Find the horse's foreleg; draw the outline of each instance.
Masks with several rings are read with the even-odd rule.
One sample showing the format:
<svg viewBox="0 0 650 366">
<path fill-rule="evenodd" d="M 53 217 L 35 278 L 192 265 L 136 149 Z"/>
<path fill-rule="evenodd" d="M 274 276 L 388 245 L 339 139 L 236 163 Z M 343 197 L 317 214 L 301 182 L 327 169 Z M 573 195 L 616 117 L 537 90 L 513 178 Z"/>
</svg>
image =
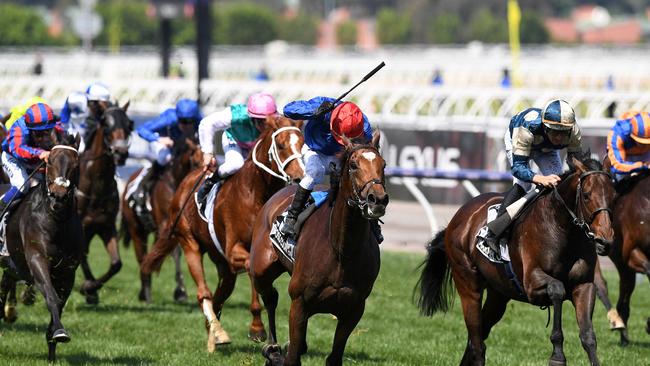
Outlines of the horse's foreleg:
<svg viewBox="0 0 650 366">
<path fill-rule="evenodd" d="M 184 278 L 181 267 L 181 263 L 180 258 L 181 254 L 181 250 L 179 246 L 176 246 L 172 253 L 172 257 L 174 261 L 175 265 L 175 278 L 177 286 L 174 291 L 173 297 L 176 302 L 185 302 L 187 299 L 187 294 L 184 283 Z"/>
<path fill-rule="evenodd" d="M 213 312 L 220 321 L 221 317 L 221 313 L 225 302 L 233 292 L 237 277 L 236 273 L 231 272 L 229 267 L 225 261 L 220 261 L 217 265 L 219 276 L 218 284 L 213 295 Z M 230 339 L 225 330 L 219 328 L 220 335 L 216 337 L 215 341 L 217 345 L 230 343 Z"/>
<path fill-rule="evenodd" d="M 610 325 L 610 330 L 617 330 L 625 328 L 625 325 L 623 321 L 615 308 L 613 308 L 609 298 L 607 282 L 602 273 L 600 264 L 600 260 L 597 260 L 594 275 L 594 284 L 596 288 L 596 293 L 598 297 L 603 304 L 607 312 L 607 318 Z"/>
<path fill-rule="evenodd" d="M 119 251 L 119 247 L 116 234 L 104 239 L 106 249 L 109 255 L 111 260 L 109 270 L 103 275 L 97 279 L 97 285 L 96 289 L 100 289 L 107 281 L 120 271 L 122 264 Z"/>
<path fill-rule="evenodd" d="M 286 357 L 284 363 L 285 366 L 296 366 L 301 364 L 300 357 L 304 352 L 302 351 L 306 349 L 306 334 L 309 316 L 304 306 L 302 298 L 297 298 L 292 300 L 289 318 L 289 331 L 290 341 Z"/>
<path fill-rule="evenodd" d="M 255 287 L 252 282 L 252 278 L 249 274 L 249 278 L 251 282 L 251 296 L 250 311 L 252 315 L 252 321 L 249 328 L 248 338 L 255 342 L 263 342 L 266 340 L 267 336 L 261 316 L 262 308 L 259 300 L 259 296 Z M 233 246 L 231 251 L 227 254 L 231 268 L 235 273 L 244 270 L 249 273 L 249 260 L 250 256 L 249 251 L 245 248 L 243 243 L 238 243 Z"/>
<path fill-rule="evenodd" d="M 202 256 L 199 251 L 199 244 L 192 238 L 184 235 L 179 238 L 184 251 L 185 258 L 192 277 L 197 287 L 197 300 L 206 318 L 206 325 L 208 333 L 208 337 L 207 346 L 208 352 L 214 352 L 216 343 L 229 343 L 230 340 L 227 334 L 223 329 L 213 309 L 212 300 L 212 295 L 205 280 L 205 278 L 202 261 Z"/>
<path fill-rule="evenodd" d="M 562 305 L 566 295 L 566 291 L 564 286 L 559 280 L 552 280 L 547 284 L 546 291 L 553 305 L 553 326 L 550 338 L 553 345 L 553 352 L 548 365 L 555 366 L 566 366 L 566 358 L 563 349 L 563 344 L 564 338 L 562 328 Z"/>
<path fill-rule="evenodd" d="M 47 306 L 51 316 L 50 325 L 46 334 L 46 341 L 51 342 L 68 342 L 69 336 L 61 323 L 60 316 L 63 305 L 63 301 L 59 296 L 52 282 L 49 267 L 49 263 L 42 258 L 38 258 L 39 260 L 32 260 L 28 262 L 36 286 L 43 294 L 45 298 Z M 32 258 L 37 257 L 35 254 Z"/>
<path fill-rule="evenodd" d="M 129 223 L 128 226 L 129 234 L 132 240 L 136 258 L 140 268 L 143 260 L 147 253 L 147 232 L 142 228 L 137 226 L 133 223 Z M 149 304 L 152 300 L 151 295 L 151 274 L 143 274 L 141 268 L 140 270 L 141 289 L 139 293 L 138 299 Z"/>
<path fill-rule="evenodd" d="M 342 364 L 343 355 L 348 338 L 360 320 L 364 312 L 365 305 L 365 301 L 362 302 L 352 309 L 351 309 L 343 315 L 339 315 L 333 343 L 332 350 L 326 361 L 326 366 L 338 366 Z"/>
<path fill-rule="evenodd" d="M 572 294 L 572 299 L 576 312 L 576 317 L 579 328 L 581 343 L 588 355 L 591 365 L 600 365 L 596 352 L 596 336 L 593 327 L 592 320 L 595 298 L 595 287 L 593 283 L 584 283 L 574 287 Z"/>
<path fill-rule="evenodd" d="M 635 287 L 636 277 L 635 272 L 624 264 L 618 265 L 617 263 L 617 267 L 619 274 L 619 296 L 616 308 L 622 319 L 626 327 L 620 331 L 620 342 L 621 346 L 627 346 L 629 343 L 629 338 L 627 328 L 628 321 L 630 314 L 630 299 Z"/>
</svg>

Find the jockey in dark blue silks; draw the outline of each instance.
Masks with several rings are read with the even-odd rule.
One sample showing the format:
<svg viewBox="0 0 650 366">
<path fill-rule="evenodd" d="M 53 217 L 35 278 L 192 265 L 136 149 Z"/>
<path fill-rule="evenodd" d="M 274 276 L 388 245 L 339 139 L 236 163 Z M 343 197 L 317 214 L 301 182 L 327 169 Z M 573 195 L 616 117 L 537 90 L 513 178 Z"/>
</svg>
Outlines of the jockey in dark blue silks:
<svg viewBox="0 0 650 366">
<path fill-rule="evenodd" d="M 86 119 L 88 116 L 88 101 L 86 93 L 80 92 L 72 92 L 66 99 L 60 114 L 61 122 L 63 126 L 70 135 L 74 135 L 79 134 L 81 138 L 81 143 L 79 149 L 80 154 L 85 150 L 85 137 L 87 132 Z"/>
<path fill-rule="evenodd" d="M 175 108 L 170 108 L 166 110 L 157 117 L 148 121 L 137 128 L 137 134 L 143 139 L 149 143 L 149 148 L 147 152 L 146 157 L 152 161 L 152 166 L 143 178 L 136 193 L 135 197 L 144 199 L 146 193 L 150 191 L 154 183 L 163 171 L 167 163 L 172 160 L 172 149 L 174 142 L 183 142 L 183 137 L 195 137 L 199 122 L 203 118 L 197 101 L 186 99 L 180 99 Z"/>
<path fill-rule="evenodd" d="M 554 187 L 561 181 L 559 176 L 563 171 L 563 162 L 560 156 L 560 150 L 567 148 L 567 159 L 571 159 L 573 155 L 582 153 L 581 132 L 576 120 L 573 108 L 565 100 L 552 100 L 543 109 L 535 108 L 529 108 L 512 117 L 504 138 L 506 154 L 511 165 L 514 185 L 511 190 L 507 192 L 497 214 L 497 218 L 507 213 L 511 219 L 516 212 L 506 209 L 524 195 L 531 187 L 533 183 L 547 187 Z M 486 242 L 494 251 L 499 252 L 497 242 L 505 227 L 501 228 L 491 227 L 489 223 L 490 233 Z M 529 164 L 530 160 L 534 161 L 542 173 L 538 174 L 532 171 Z"/>
<path fill-rule="evenodd" d="M 306 120 L 303 134 L 305 142 L 302 149 L 302 156 L 305 167 L 305 174 L 301 180 L 280 229 L 281 234 L 286 238 L 295 238 L 296 234 L 294 228 L 298 215 L 302 212 L 309 196 L 316 184 L 321 183 L 332 162 L 338 170 L 340 162 L 336 154 L 342 150 L 344 143 L 342 137 L 343 135 L 352 140 L 359 140 L 363 143 L 369 143 L 372 139 L 372 128 L 367 118 L 356 104 L 349 102 L 340 102 L 334 107 L 335 99 L 327 97 L 316 97 L 306 101 L 301 100 L 292 102 L 286 105 L 283 112 L 286 117 L 297 120 Z M 377 222 L 373 219 L 373 231 L 377 234 L 379 229 Z M 331 112 L 319 114 L 320 110 L 331 110 Z M 380 242 L 381 235 L 377 235 Z"/>
</svg>

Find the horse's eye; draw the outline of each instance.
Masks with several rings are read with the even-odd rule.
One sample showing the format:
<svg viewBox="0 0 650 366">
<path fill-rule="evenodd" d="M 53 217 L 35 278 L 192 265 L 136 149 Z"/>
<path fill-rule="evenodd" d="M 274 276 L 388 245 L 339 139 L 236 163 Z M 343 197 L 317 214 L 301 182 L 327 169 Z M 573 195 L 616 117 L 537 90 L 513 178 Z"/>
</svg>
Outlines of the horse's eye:
<svg viewBox="0 0 650 366">
<path fill-rule="evenodd" d="M 351 170 L 355 170 L 358 169 L 358 165 L 356 161 L 351 160 L 349 164 Z"/>
<path fill-rule="evenodd" d="M 590 197 L 590 193 L 586 192 L 583 192 L 582 197 L 583 195 L 583 199 L 586 201 L 589 201 Z"/>
<path fill-rule="evenodd" d="M 286 145 L 281 143 L 277 143 L 277 147 L 282 150 L 284 150 L 286 147 Z"/>
</svg>

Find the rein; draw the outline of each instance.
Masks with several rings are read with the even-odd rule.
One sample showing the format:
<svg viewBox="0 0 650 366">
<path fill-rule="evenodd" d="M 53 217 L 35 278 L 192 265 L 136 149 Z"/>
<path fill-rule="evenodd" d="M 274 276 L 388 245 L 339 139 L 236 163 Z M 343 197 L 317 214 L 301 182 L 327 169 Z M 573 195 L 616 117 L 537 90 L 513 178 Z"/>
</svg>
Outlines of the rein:
<svg viewBox="0 0 650 366">
<path fill-rule="evenodd" d="M 358 187 L 354 180 L 351 180 L 353 197 L 351 198 L 347 198 L 347 204 L 351 207 L 355 207 L 359 208 L 364 215 L 368 206 L 368 201 L 367 196 L 365 199 L 361 199 L 361 194 L 367 187 L 377 184 L 384 186 L 385 182 L 384 176 L 382 179 L 375 178 L 368 181 L 361 185 L 361 188 Z M 362 145 L 353 148 L 350 152 L 350 154 L 355 151 L 360 149 L 364 149 L 373 150 L 380 156 L 378 149 L 376 147 L 364 145 Z M 351 168 L 348 163 L 348 176 L 351 176 L 352 172 Z"/>
<path fill-rule="evenodd" d="M 609 176 L 608 172 L 600 171 L 589 171 L 580 175 L 577 186 L 575 207 L 578 212 L 577 216 L 568 206 L 558 192 L 556 187 L 553 186 L 554 196 L 563 206 L 570 216 L 574 225 L 581 229 L 589 240 L 595 240 L 596 236 L 591 229 L 590 225 L 598 214 L 601 212 L 607 212 L 611 216 L 611 208 L 599 207 L 590 214 L 588 222 L 584 220 L 583 212 L 580 208 L 581 205 L 584 206 L 580 198 L 582 195 L 582 180 L 588 176 L 596 174 L 603 174 Z"/>
<path fill-rule="evenodd" d="M 295 152 L 290 156 L 286 160 L 282 161 L 279 155 L 275 139 L 278 134 L 290 130 L 295 130 L 302 133 L 298 127 L 291 126 L 287 126 L 274 131 L 271 137 L 271 145 L 268 150 L 269 162 L 270 164 L 275 160 L 278 166 L 279 174 L 262 163 L 257 160 L 256 153 L 258 147 L 262 140 L 259 140 L 255 145 L 252 152 L 252 159 L 255 165 L 264 171 L 277 178 L 289 183 L 291 180 L 290 176 L 284 170 L 287 165 L 293 160 L 301 158 L 302 154 L 299 152 Z M 302 164 L 301 160 L 298 161 Z"/>
</svg>

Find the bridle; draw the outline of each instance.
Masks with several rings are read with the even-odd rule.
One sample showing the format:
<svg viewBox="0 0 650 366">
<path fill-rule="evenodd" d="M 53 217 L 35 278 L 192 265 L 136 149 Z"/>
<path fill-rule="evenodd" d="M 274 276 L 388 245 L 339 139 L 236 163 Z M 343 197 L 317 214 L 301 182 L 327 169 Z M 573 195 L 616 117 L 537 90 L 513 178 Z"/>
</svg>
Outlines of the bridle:
<svg viewBox="0 0 650 366">
<path fill-rule="evenodd" d="M 95 160 L 107 156 L 113 158 L 116 156 L 118 150 L 121 148 L 128 150 L 131 142 L 131 130 L 130 126 L 124 126 L 116 124 L 110 125 L 105 123 L 107 113 L 116 110 L 123 110 L 116 106 L 111 106 L 105 110 L 99 123 L 104 129 L 102 132 L 104 151 L 96 156 L 86 157 L 82 160 Z M 126 134 L 126 138 L 114 141 L 109 141 L 108 135 L 116 128 L 120 128 L 124 130 Z"/>
<path fill-rule="evenodd" d="M 381 185 L 383 188 L 385 185 L 385 177 L 382 175 L 381 179 L 377 178 L 374 178 L 367 181 L 359 187 L 352 178 L 352 169 L 349 163 L 349 156 L 356 151 L 362 149 L 371 150 L 379 156 L 381 155 L 376 147 L 368 145 L 360 145 L 352 148 L 348 153 L 348 176 L 351 182 L 352 188 L 352 197 L 347 199 L 347 204 L 351 207 L 357 207 L 365 217 L 366 216 L 369 204 L 367 194 L 365 198 L 361 198 L 361 194 L 365 189 L 377 184 Z M 338 183 L 342 185 L 342 182 Z"/>
<path fill-rule="evenodd" d="M 299 151 L 296 151 L 286 159 L 284 161 L 280 158 L 276 142 L 276 136 L 280 133 L 291 130 L 294 130 L 302 133 L 298 127 L 292 126 L 287 126 L 274 131 L 271 137 L 271 144 L 268 151 L 269 161 L 270 165 L 274 160 L 277 163 L 279 172 L 276 172 L 264 164 L 257 160 L 256 153 L 258 147 L 262 140 L 259 140 L 255 145 L 252 152 L 252 159 L 255 165 L 271 175 L 288 183 L 291 181 L 291 177 L 285 171 L 286 166 L 292 161 L 297 159 L 304 171 L 304 166 L 301 159 L 302 155 Z"/>
<path fill-rule="evenodd" d="M 586 207 L 582 198 L 582 183 L 585 178 L 592 175 L 599 174 L 605 175 L 609 178 L 610 174 L 604 171 L 589 171 L 581 174 L 579 177 L 577 186 L 575 208 L 578 213 L 578 216 L 569 208 L 558 192 L 556 187 L 554 187 L 554 195 L 557 200 L 561 202 L 566 211 L 568 212 L 572 219 L 573 224 L 581 229 L 589 240 L 594 241 L 598 241 L 598 239 L 591 229 L 590 225 L 595 220 L 596 216 L 602 212 L 606 212 L 609 216 L 611 221 L 612 212 L 610 208 L 604 207 L 600 207 L 594 210 L 589 216 L 587 221 L 584 220 L 583 209 Z"/>
<path fill-rule="evenodd" d="M 58 186 L 62 187 L 66 189 L 66 194 L 65 196 L 66 200 L 73 194 L 74 190 L 69 188 L 71 184 L 70 180 L 63 176 L 57 176 L 52 182 L 48 181 L 48 177 L 47 173 L 45 175 L 46 191 L 49 198 L 55 198 L 53 193 L 50 189 L 50 184 L 54 184 Z M 56 145 L 50 150 L 53 151 L 59 149 L 69 150 L 73 151 L 78 155 L 78 150 L 70 146 L 64 145 Z M 47 164 L 46 166 L 46 171 L 47 171 Z"/>
</svg>

